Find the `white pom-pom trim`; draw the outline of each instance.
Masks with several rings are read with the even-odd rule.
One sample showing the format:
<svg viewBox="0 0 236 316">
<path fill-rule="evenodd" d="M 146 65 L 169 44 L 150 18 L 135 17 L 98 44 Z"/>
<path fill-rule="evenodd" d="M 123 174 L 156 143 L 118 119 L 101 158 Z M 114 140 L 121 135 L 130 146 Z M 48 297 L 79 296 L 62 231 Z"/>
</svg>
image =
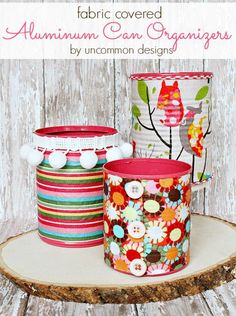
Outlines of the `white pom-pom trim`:
<svg viewBox="0 0 236 316">
<path fill-rule="evenodd" d="M 66 164 L 67 160 L 66 153 L 64 153 L 61 151 L 54 151 L 50 154 L 49 154 L 48 158 L 50 166 L 55 169 L 59 169 L 63 168 Z"/>
<path fill-rule="evenodd" d="M 120 147 L 120 149 L 122 153 L 123 158 L 128 158 L 132 156 L 133 154 L 133 146 L 129 143 L 123 143 Z"/>
<path fill-rule="evenodd" d="M 36 149 L 31 149 L 31 150 L 28 154 L 27 160 L 30 165 L 35 166 L 39 165 L 44 159 L 44 153 L 40 151 L 39 151 Z"/>
<path fill-rule="evenodd" d="M 80 162 L 81 166 L 85 169 L 91 169 L 95 167 L 98 161 L 98 157 L 95 152 L 96 151 L 89 150 L 87 151 L 83 151 L 81 154 L 80 158 Z"/>
<path fill-rule="evenodd" d="M 20 149 L 20 157 L 23 159 L 27 160 L 29 154 L 32 149 L 33 149 L 30 143 L 29 143 L 22 145 Z"/>
<path fill-rule="evenodd" d="M 131 157 L 133 153 L 133 146 L 129 143 L 123 143 L 121 146 L 113 147 L 107 149 L 106 155 L 106 159 L 108 162 L 125 158 Z M 20 155 L 23 159 L 27 159 L 30 165 L 37 166 L 42 162 L 44 158 L 44 154 L 47 149 L 45 148 L 41 151 L 32 148 L 29 144 L 26 144 L 21 147 L 20 151 Z M 95 149 L 93 150 L 86 150 L 84 151 L 80 150 L 81 154 L 80 158 L 80 162 L 81 166 L 85 169 L 90 169 L 94 168 L 97 164 L 98 160 L 98 156 L 96 154 Z M 67 150 L 66 152 L 55 150 L 48 156 L 49 163 L 52 168 L 57 169 L 63 168 L 66 164 L 67 160 L 66 154 L 71 150 Z"/>
<path fill-rule="evenodd" d="M 119 147 L 114 147 L 109 149 L 108 148 L 106 155 L 106 159 L 108 162 L 121 159 L 123 158 L 122 153 Z"/>
</svg>

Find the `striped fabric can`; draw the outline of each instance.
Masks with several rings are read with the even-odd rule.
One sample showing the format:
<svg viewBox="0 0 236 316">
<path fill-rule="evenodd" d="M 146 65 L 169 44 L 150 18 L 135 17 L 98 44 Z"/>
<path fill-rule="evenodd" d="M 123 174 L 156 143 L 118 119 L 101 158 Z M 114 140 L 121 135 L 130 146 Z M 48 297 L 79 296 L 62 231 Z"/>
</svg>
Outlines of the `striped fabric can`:
<svg viewBox="0 0 236 316">
<path fill-rule="evenodd" d="M 89 247 L 99 245 L 103 243 L 103 177 L 102 168 L 106 160 L 106 149 L 96 150 L 98 161 L 95 167 L 91 169 L 85 169 L 81 166 L 80 161 L 81 151 L 69 151 L 66 156 L 67 160 L 66 165 L 60 169 L 56 169 L 52 168 L 49 162 L 49 156 L 53 150 L 39 148 L 39 150 L 44 151 L 44 159 L 40 165 L 36 168 L 37 193 L 38 211 L 38 229 L 39 237 L 45 242 L 56 246 L 69 247 Z"/>
</svg>

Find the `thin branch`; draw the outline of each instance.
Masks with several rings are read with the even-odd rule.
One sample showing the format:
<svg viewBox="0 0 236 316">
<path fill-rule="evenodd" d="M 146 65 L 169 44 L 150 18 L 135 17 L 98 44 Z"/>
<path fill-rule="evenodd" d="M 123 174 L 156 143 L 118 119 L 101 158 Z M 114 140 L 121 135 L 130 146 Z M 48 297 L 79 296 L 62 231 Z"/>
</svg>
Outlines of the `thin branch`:
<svg viewBox="0 0 236 316">
<path fill-rule="evenodd" d="M 202 181 L 202 179 L 204 175 L 206 167 L 207 157 L 207 147 L 205 150 L 205 159 L 203 171 L 199 180 L 200 181 Z"/>
<path fill-rule="evenodd" d="M 208 106 L 208 122 L 210 125 L 211 117 L 210 116 L 211 106 Z"/>
<path fill-rule="evenodd" d="M 151 112 L 151 114 L 152 116 L 155 111 L 155 106 Z"/>
<path fill-rule="evenodd" d="M 138 117 L 136 117 L 139 124 L 144 128 L 148 130 L 154 131 L 153 130 L 153 128 L 148 127 L 143 124 Z"/>
<path fill-rule="evenodd" d="M 211 132 L 210 130 L 209 132 L 211 124 L 211 119 L 208 124 L 208 127 L 206 131 L 203 136 L 204 140 L 206 136 L 212 133 Z"/>
<path fill-rule="evenodd" d="M 152 150 L 148 158 L 151 158 L 155 149 L 155 143 L 152 147 Z"/>
<path fill-rule="evenodd" d="M 152 119 L 152 114 L 150 106 L 150 101 L 149 96 L 148 87 L 146 87 L 146 92 L 147 100 L 149 115 L 151 124 L 154 131 L 158 137 L 162 142 L 164 144 L 168 147 L 170 148 L 170 144 L 167 143 L 158 132 L 156 129 Z"/>
<path fill-rule="evenodd" d="M 140 148 L 140 150 L 136 152 L 138 157 L 141 158 L 142 156 L 142 150 Z"/>
<path fill-rule="evenodd" d="M 145 158 L 147 158 L 147 151 L 145 151 Z"/>
<path fill-rule="evenodd" d="M 177 161 L 179 159 L 184 149 L 184 148 L 183 146 L 179 154 L 176 159 Z"/>
<path fill-rule="evenodd" d="M 170 125 L 170 146 L 169 155 L 169 159 L 173 158 L 172 157 L 172 129 Z"/>
<path fill-rule="evenodd" d="M 207 130 L 203 136 L 204 140 L 206 136 L 212 133 L 210 132 L 212 131 L 209 131 L 211 124 L 210 111 L 210 107 L 208 107 L 208 126 Z"/>
<path fill-rule="evenodd" d="M 194 173 L 195 169 L 194 171 L 195 167 L 195 157 L 196 156 L 192 155 L 192 184 L 194 181 Z"/>
</svg>

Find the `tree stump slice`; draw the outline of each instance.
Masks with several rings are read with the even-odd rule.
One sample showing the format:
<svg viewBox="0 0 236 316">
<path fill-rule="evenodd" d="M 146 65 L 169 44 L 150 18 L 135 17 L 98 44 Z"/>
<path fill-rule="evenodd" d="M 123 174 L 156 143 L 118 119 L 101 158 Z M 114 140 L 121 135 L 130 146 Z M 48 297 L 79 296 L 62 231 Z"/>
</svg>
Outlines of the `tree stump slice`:
<svg viewBox="0 0 236 316">
<path fill-rule="evenodd" d="M 193 295 L 219 286 L 236 278 L 236 225 L 214 217 L 192 214 L 191 253 L 190 264 L 183 270 L 174 274 L 163 276 L 139 278 L 117 272 L 107 266 L 103 261 L 103 246 L 84 249 L 69 249 L 56 247 L 43 243 L 39 238 L 36 230 L 11 238 L 0 246 L 0 272 L 27 292 L 33 295 L 55 300 L 73 301 L 81 303 L 102 304 L 108 303 L 131 304 L 171 300 L 182 296 Z"/>
</svg>

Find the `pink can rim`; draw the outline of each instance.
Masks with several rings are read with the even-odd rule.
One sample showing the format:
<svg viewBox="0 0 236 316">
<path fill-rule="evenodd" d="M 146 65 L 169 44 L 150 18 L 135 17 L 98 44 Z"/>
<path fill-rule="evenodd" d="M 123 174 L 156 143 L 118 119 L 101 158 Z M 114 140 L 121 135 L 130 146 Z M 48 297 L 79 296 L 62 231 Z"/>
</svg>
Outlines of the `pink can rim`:
<svg viewBox="0 0 236 316">
<path fill-rule="evenodd" d="M 39 136 L 54 137 L 66 138 L 68 137 L 81 138 L 89 138 L 97 136 L 105 136 L 117 134 L 118 132 L 115 128 L 104 126 L 96 126 L 88 125 L 90 126 L 74 125 L 69 125 L 65 126 L 54 126 L 41 128 L 34 131 L 34 135 L 35 134 Z"/>
<path fill-rule="evenodd" d="M 172 72 L 168 73 L 141 73 L 131 74 L 129 78 L 132 80 L 155 80 L 153 79 L 160 80 L 164 79 L 168 80 L 172 80 L 177 79 L 177 80 L 196 79 L 209 79 L 213 77 L 213 73 L 211 72 Z"/>
<path fill-rule="evenodd" d="M 158 158 L 128 158 L 107 162 L 103 167 L 104 172 L 113 175 L 119 176 L 123 178 L 134 178 L 143 180 L 147 180 L 168 178 L 179 177 L 191 173 L 191 165 L 182 161 L 178 161 L 174 160 Z"/>
</svg>

